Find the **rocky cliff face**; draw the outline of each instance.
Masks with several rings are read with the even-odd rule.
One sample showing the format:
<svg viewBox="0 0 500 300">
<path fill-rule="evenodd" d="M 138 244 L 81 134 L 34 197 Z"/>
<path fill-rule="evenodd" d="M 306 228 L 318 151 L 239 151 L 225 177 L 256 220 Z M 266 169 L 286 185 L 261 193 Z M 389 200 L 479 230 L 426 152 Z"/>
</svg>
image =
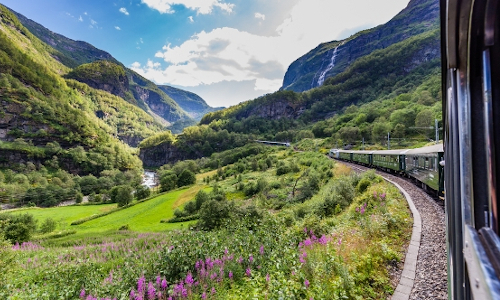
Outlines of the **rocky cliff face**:
<svg viewBox="0 0 500 300">
<path fill-rule="evenodd" d="M 305 105 L 301 103 L 292 103 L 284 99 L 261 105 L 259 105 L 252 108 L 247 111 L 244 117 L 255 116 L 267 119 L 271 119 L 278 120 L 276 119 L 286 118 L 295 119 L 301 116 L 305 109 Z"/>
<path fill-rule="evenodd" d="M 179 114 L 179 110 L 165 102 L 159 93 L 155 91 L 137 85 L 133 87 L 133 92 L 135 97 L 147 105 L 152 112 L 161 117 L 170 123 L 176 122 L 182 118 Z"/>
<path fill-rule="evenodd" d="M 180 107 L 190 115 L 190 117 L 198 121 L 203 117 L 206 113 L 222 109 L 223 108 L 214 108 L 209 106 L 201 97 L 194 93 L 179 89 L 169 86 L 163 85 L 157 86 L 177 103 Z"/>
<path fill-rule="evenodd" d="M 17 137 L 27 135 L 31 137 L 31 142 L 35 145 L 45 145 L 47 142 L 54 141 L 53 137 L 49 138 L 46 136 L 50 135 L 53 136 L 55 132 L 54 128 L 40 122 L 37 122 L 31 118 L 22 117 L 27 113 L 27 108 L 18 103 L 4 100 L 0 100 L 1 107 L 0 110 L 0 141 L 13 142 Z M 60 140 L 57 142 L 64 142 Z"/>
<path fill-rule="evenodd" d="M 140 151 L 139 157 L 143 163 L 144 168 L 153 167 L 159 167 L 169 163 L 174 163 L 181 160 L 187 159 L 185 155 L 178 148 L 173 145 L 169 143 L 164 143 L 154 147 L 145 148 L 141 148 Z"/>
<path fill-rule="evenodd" d="M 391 45 L 426 31 L 437 26 L 439 13 L 439 1 L 435 0 L 412 0 L 405 9 L 386 24 L 358 33 L 343 41 L 334 41 L 320 45 L 291 64 L 288 69 L 284 77 L 282 89 L 299 92 L 308 90 L 318 86 L 322 82 L 318 79 L 322 73 L 326 71 L 325 78 L 332 77 L 342 72 L 356 60 L 361 57 L 369 54 L 378 49 L 384 49 Z M 332 55 L 337 47 L 337 54 L 333 68 L 326 69 L 332 60 Z"/>
</svg>

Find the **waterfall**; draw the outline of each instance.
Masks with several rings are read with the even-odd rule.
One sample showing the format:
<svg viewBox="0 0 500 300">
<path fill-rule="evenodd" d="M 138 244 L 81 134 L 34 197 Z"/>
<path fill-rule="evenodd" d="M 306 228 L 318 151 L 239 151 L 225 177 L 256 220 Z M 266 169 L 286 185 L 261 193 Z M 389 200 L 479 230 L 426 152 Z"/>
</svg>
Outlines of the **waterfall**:
<svg viewBox="0 0 500 300">
<path fill-rule="evenodd" d="M 317 82 L 317 86 L 321 86 L 324 83 L 326 74 L 335 66 L 337 54 L 338 54 L 338 48 L 343 44 L 339 44 L 333 51 L 329 65 L 322 71 L 321 72 L 318 78 Z"/>
<path fill-rule="evenodd" d="M 152 188 L 157 186 L 156 173 L 154 172 L 148 171 L 144 171 L 142 183 L 142 185 L 148 187 L 148 188 Z"/>
</svg>

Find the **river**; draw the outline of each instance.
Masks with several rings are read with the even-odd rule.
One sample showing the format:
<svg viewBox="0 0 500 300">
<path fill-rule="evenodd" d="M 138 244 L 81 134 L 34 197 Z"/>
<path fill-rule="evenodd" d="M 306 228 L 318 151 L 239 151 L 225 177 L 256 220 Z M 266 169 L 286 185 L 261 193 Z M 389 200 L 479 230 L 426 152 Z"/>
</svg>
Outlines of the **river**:
<svg viewBox="0 0 500 300">
<path fill-rule="evenodd" d="M 156 173 L 151 171 L 144 171 L 142 184 L 143 186 L 147 186 L 148 188 L 152 188 L 157 186 Z"/>
</svg>

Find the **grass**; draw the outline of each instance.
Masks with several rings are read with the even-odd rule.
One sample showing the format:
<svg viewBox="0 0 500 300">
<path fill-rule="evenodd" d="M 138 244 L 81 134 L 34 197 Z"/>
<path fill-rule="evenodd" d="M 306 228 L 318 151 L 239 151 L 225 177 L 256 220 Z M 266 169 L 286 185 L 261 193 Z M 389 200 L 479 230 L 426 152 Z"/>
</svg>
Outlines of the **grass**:
<svg viewBox="0 0 500 300">
<path fill-rule="evenodd" d="M 45 208 L 33 208 L 18 210 L 11 212 L 14 214 L 23 214 L 28 213 L 33 215 L 36 220 L 38 220 L 39 224 L 49 217 L 55 220 L 58 224 L 57 230 L 70 230 L 75 228 L 69 224 L 71 224 L 74 221 L 97 214 L 103 213 L 116 208 L 117 204 L 105 204 L 101 205 L 96 205 L 74 206 L 57 207 Z"/>
<path fill-rule="evenodd" d="M 159 223 L 163 219 L 168 219 L 173 217 L 173 211 L 187 202 L 193 199 L 197 192 L 206 186 L 198 184 L 193 186 L 176 190 L 159 196 L 133 206 L 99 218 L 89 221 L 79 225 L 69 225 L 74 221 L 111 210 L 116 208 L 116 204 L 73 206 L 46 208 L 31 208 L 11 212 L 17 214 L 31 213 L 40 224 L 47 218 L 53 218 L 58 224 L 55 232 L 76 231 L 76 233 L 58 240 L 69 240 L 88 239 L 98 235 L 113 236 L 117 232 L 119 228 L 125 225 L 129 225 L 129 230 L 137 232 L 159 232 L 185 228 L 188 227 L 196 221 L 177 223 Z"/>
</svg>

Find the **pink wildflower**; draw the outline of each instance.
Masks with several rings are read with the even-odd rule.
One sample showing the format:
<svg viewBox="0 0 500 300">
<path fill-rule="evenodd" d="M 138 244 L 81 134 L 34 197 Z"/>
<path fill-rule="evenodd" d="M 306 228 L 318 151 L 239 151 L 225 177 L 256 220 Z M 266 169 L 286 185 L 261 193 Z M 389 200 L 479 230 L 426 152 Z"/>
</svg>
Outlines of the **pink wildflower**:
<svg viewBox="0 0 500 300">
<path fill-rule="evenodd" d="M 249 278 L 251 275 L 251 270 L 252 269 L 248 268 L 246 270 L 246 274 Z"/>
<path fill-rule="evenodd" d="M 145 288 L 145 283 L 146 281 L 144 275 L 143 275 L 138 279 L 137 286 L 137 292 L 139 293 L 143 293 L 146 287 Z"/>
<path fill-rule="evenodd" d="M 189 272 L 186 277 L 185 282 L 186 284 L 191 285 L 193 284 L 194 280 L 191 273 Z"/>
<path fill-rule="evenodd" d="M 230 280 L 231 278 L 232 280 L 233 276 L 232 270 L 231 272 L 230 270 L 228 276 Z"/>
<path fill-rule="evenodd" d="M 269 282 L 270 280 L 270 276 L 268 272 L 266 275 L 266 282 Z"/>
<path fill-rule="evenodd" d="M 306 288 L 308 288 L 310 283 L 309 282 L 307 279 L 305 279 L 304 284 Z"/>
<path fill-rule="evenodd" d="M 83 299 L 84 297 L 85 299 L 85 293 L 86 295 L 85 291 L 86 290 L 82 288 L 81 293 L 80 291 L 80 296 L 79 297 Z"/>
<path fill-rule="evenodd" d="M 260 249 L 259 251 L 262 256 L 264 253 L 264 246 L 262 245 L 261 244 Z"/>
<path fill-rule="evenodd" d="M 164 278 L 161 282 L 161 286 L 160 286 L 162 290 L 165 290 L 167 287 L 167 282 Z"/>
<path fill-rule="evenodd" d="M 156 297 L 156 291 L 152 282 L 149 282 L 148 287 L 147 296 L 148 294 L 148 299 L 151 300 L 152 300 L 156 298 L 155 295 Z"/>
</svg>

